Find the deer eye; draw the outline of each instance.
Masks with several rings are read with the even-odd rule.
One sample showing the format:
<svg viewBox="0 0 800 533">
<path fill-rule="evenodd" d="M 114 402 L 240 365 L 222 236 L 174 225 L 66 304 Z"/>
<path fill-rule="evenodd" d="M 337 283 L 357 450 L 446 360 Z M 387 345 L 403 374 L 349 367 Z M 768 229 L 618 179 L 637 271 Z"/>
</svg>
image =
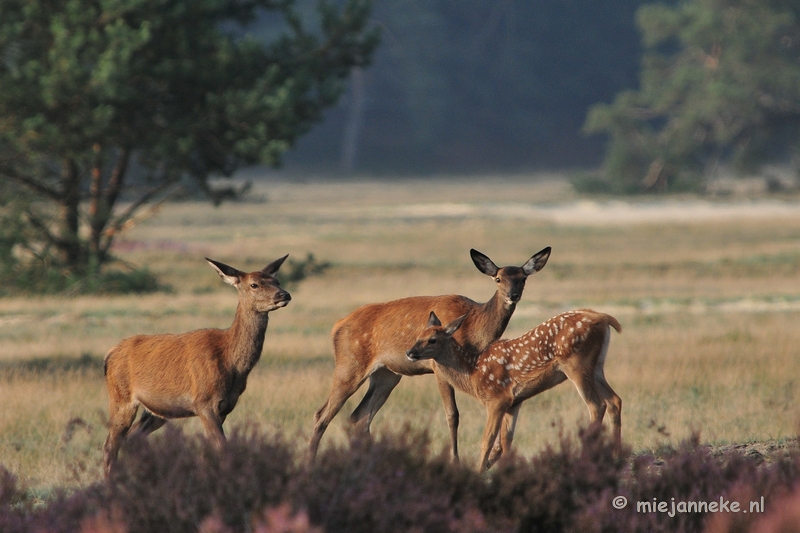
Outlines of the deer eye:
<svg viewBox="0 0 800 533">
<path fill-rule="evenodd" d="M 433 338 L 429 340 L 429 344 L 436 344 L 437 340 L 436 338 Z"/>
<path fill-rule="evenodd" d="M 256 289 L 260 286 L 256 283 L 251 283 L 250 286 L 252 289 Z"/>
<path fill-rule="evenodd" d="M 496 277 L 495 280 L 498 283 L 500 283 L 501 280 L 500 277 Z"/>
</svg>

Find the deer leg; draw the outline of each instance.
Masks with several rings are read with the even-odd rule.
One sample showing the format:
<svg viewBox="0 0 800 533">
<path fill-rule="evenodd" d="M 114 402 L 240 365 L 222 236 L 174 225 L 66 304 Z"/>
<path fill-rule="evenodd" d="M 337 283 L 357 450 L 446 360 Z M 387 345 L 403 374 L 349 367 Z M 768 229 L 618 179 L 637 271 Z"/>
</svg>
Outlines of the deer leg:
<svg viewBox="0 0 800 533">
<path fill-rule="evenodd" d="M 455 463 L 459 463 L 458 446 L 458 439 L 459 413 L 455 399 L 455 392 L 453 387 L 445 380 L 441 378 L 436 374 L 437 386 L 442 399 L 451 439 L 451 455 L 452 459 Z"/>
<path fill-rule="evenodd" d="M 487 421 L 482 438 L 481 449 L 481 453 L 478 470 L 481 472 L 487 471 L 490 466 L 488 462 L 491 448 L 499 432 L 504 416 L 508 409 L 501 405 L 487 406 Z"/>
<path fill-rule="evenodd" d="M 384 404 L 393 390 L 403 377 L 387 369 L 382 368 L 377 370 L 369 376 L 369 387 L 367 392 L 362 400 L 350 416 L 350 422 L 353 428 L 364 433 L 369 433 L 369 428 L 374 417 Z"/>
<path fill-rule="evenodd" d="M 606 403 L 600 396 L 595 388 L 595 378 L 593 374 L 588 374 L 580 369 L 571 369 L 565 368 L 563 371 L 575 386 L 579 394 L 589 410 L 590 420 L 590 424 L 602 423 L 606 408 Z"/>
<path fill-rule="evenodd" d="M 510 451 L 511 446 L 516 427 L 519 411 L 521 407 L 521 403 L 511 407 L 504 416 L 501 429 L 496 439 L 488 460 L 489 468 L 498 461 L 504 452 Z"/>
<path fill-rule="evenodd" d="M 120 446 L 128 432 L 135 419 L 139 404 L 133 403 L 120 404 L 112 400 L 110 405 L 109 428 L 109 432 L 103 447 L 104 455 L 104 469 L 106 477 L 108 477 L 116 462 Z"/>
<path fill-rule="evenodd" d="M 218 413 L 207 410 L 197 413 L 200 419 L 204 429 L 207 438 L 216 450 L 220 451 L 225 447 L 226 439 L 222 426 L 223 419 Z"/>
<path fill-rule="evenodd" d="M 145 437 L 157 430 L 167 423 L 167 419 L 157 416 L 146 410 L 144 410 L 138 421 L 131 427 L 130 431 L 131 435 L 142 437 Z"/>
<path fill-rule="evenodd" d="M 612 430 L 612 436 L 615 449 L 620 451 L 621 447 L 621 422 L 622 400 L 608 384 L 602 372 L 595 374 L 595 385 L 597 390 L 604 400 L 611 420 Z"/>
<path fill-rule="evenodd" d="M 333 385 L 328 399 L 325 404 L 316 411 L 314 418 L 315 423 L 309 443 L 307 458 L 309 463 L 313 462 L 316 456 L 321 439 L 330 422 L 336 416 L 349 397 L 356 392 L 366 378 L 354 379 L 353 376 L 344 376 L 335 374 Z"/>
</svg>

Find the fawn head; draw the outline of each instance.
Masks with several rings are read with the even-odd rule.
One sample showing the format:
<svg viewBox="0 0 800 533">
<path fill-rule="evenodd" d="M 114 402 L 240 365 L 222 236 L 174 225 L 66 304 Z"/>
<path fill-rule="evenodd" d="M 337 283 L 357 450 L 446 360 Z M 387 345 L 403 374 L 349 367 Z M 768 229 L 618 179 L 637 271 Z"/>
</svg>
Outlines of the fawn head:
<svg viewBox="0 0 800 533">
<path fill-rule="evenodd" d="M 246 273 L 220 262 L 205 258 L 225 282 L 237 288 L 239 295 L 240 304 L 245 305 L 251 310 L 258 313 L 265 313 L 286 306 L 291 300 L 291 295 L 285 290 L 281 288 L 279 282 L 275 276 L 280 267 L 288 256 L 288 254 L 271 263 L 259 271 Z"/>
<path fill-rule="evenodd" d="M 449 345 L 452 336 L 459 328 L 465 320 L 467 313 L 457 318 L 446 326 L 442 326 L 441 322 L 435 313 L 431 310 L 427 326 L 418 336 L 413 347 L 406 352 L 407 358 L 412 361 L 417 361 L 427 359 L 434 359 L 444 351 L 445 347 Z"/>
<path fill-rule="evenodd" d="M 525 285 L 528 276 L 542 269 L 548 261 L 551 251 L 551 247 L 546 247 L 534 255 L 520 267 L 513 266 L 499 267 L 486 255 L 474 249 L 469 250 L 471 257 L 478 270 L 487 275 L 494 278 L 498 291 L 508 305 L 516 304 L 521 298 Z"/>
</svg>

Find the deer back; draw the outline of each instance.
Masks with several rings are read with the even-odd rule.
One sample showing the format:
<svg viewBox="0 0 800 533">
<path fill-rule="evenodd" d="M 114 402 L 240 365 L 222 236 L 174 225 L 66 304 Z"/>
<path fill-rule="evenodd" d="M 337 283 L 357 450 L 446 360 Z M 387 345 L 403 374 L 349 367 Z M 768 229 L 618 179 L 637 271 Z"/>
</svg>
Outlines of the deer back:
<svg viewBox="0 0 800 533">
<path fill-rule="evenodd" d="M 420 329 L 420 325 L 424 324 L 431 309 L 435 309 L 444 316 L 455 318 L 476 308 L 480 305 L 465 297 L 456 295 L 412 297 L 384 303 L 366 305 L 356 310 L 336 323 L 332 331 L 332 336 L 337 358 L 353 359 L 364 368 L 377 364 L 382 364 L 396 371 L 402 370 L 414 372 L 405 357 L 405 350 L 416 338 Z M 431 365 L 426 364 L 423 371 Z"/>
<path fill-rule="evenodd" d="M 584 309 L 559 314 L 555 316 L 515 339 L 501 340 L 491 344 L 480 356 L 475 366 L 474 378 L 477 388 L 497 391 L 509 391 L 515 398 L 532 396 L 565 380 L 562 368 L 567 365 L 588 373 L 593 373 L 607 338 L 609 326 L 621 332 L 620 323 L 613 316 Z"/>
<path fill-rule="evenodd" d="M 405 355 L 408 348 L 414 342 L 422 327 L 432 310 L 443 320 L 451 321 L 466 314 L 463 325 L 455 334 L 455 340 L 468 351 L 481 352 L 503 333 L 523 292 L 527 277 L 543 268 L 550 254 L 549 246 L 533 256 L 520 267 L 513 266 L 497 267 L 488 257 L 474 249 L 470 253 L 476 268 L 494 280 L 498 288 L 492 298 L 482 305 L 464 296 L 454 295 L 411 297 L 384 303 L 372 304 L 361 307 L 336 323 L 332 331 L 337 364 L 358 364 L 363 370 L 376 365 L 383 365 L 398 374 L 410 375 L 432 372 L 432 363 L 425 361 L 418 363 L 411 362 Z"/>
</svg>

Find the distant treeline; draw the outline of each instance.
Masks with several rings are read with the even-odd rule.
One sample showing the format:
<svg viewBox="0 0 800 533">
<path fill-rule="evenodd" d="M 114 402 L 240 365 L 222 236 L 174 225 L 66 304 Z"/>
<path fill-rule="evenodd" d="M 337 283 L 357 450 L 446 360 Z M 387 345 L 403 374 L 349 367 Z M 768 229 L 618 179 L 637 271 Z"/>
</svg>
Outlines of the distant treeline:
<svg viewBox="0 0 800 533">
<path fill-rule="evenodd" d="M 382 42 L 370 67 L 353 75 L 346 95 L 335 108 L 328 112 L 324 123 L 314 128 L 285 158 L 289 167 L 363 173 L 515 171 L 541 167 L 599 165 L 606 141 L 600 136 L 590 137 L 581 132 L 589 106 L 601 102 L 611 102 L 619 91 L 636 88 L 641 56 L 641 37 L 636 27 L 635 12 L 647 0 L 618 0 L 614 2 L 595 0 L 518 0 L 441 2 L 432 0 L 381 0 L 373 3 L 372 20 L 382 30 Z"/>
</svg>

